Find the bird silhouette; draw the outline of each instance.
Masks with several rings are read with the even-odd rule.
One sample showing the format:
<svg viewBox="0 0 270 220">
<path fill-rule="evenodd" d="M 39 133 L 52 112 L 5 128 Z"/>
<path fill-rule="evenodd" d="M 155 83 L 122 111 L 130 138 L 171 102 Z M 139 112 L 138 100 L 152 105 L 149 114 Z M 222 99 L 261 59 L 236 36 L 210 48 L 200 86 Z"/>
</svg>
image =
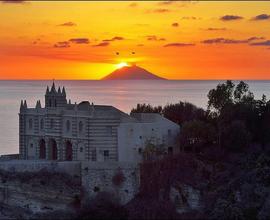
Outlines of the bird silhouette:
<svg viewBox="0 0 270 220">
<path fill-rule="evenodd" d="M 116 52 L 116 55 L 119 55 L 119 52 Z"/>
</svg>

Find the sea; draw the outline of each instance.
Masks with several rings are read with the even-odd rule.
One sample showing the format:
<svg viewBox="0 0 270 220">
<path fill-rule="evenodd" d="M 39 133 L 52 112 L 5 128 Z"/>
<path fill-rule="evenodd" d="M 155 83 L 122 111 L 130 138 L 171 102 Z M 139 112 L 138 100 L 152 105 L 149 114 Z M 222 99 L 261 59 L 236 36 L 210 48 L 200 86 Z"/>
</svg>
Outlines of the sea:
<svg viewBox="0 0 270 220">
<path fill-rule="evenodd" d="M 165 105 L 171 103 L 176 103 L 180 101 L 187 101 L 205 109 L 207 108 L 207 95 L 210 89 L 215 88 L 217 84 L 225 81 L 209 80 L 202 81 L 198 80 L 139 80 L 127 81 L 123 80 L 119 81 L 102 81 L 86 80 L 80 81 L 76 80 L 64 81 L 55 80 L 56 86 L 66 87 L 67 99 L 71 99 L 72 103 L 76 102 L 87 101 L 91 103 L 105 105 L 112 105 L 127 113 L 139 103 L 145 103 L 153 105 Z M 35 107 L 36 101 L 40 100 L 43 107 L 44 105 L 46 87 L 52 85 L 52 81 L 0 81 L 0 155 L 19 153 L 19 120 L 18 116 L 20 105 L 20 101 L 26 99 L 28 107 Z M 256 98 L 261 98 L 264 93 L 270 99 L 270 81 L 246 81 L 249 85 L 250 89 L 254 94 Z M 233 82 L 238 84 L 238 81 Z"/>
</svg>

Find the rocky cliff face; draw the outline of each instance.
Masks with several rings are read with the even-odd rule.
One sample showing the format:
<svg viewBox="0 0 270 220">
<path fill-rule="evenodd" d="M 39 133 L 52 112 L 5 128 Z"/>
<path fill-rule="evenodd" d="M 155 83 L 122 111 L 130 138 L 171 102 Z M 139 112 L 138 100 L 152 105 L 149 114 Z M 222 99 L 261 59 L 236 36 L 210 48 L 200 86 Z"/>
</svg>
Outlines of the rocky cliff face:
<svg viewBox="0 0 270 220">
<path fill-rule="evenodd" d="M 77 203 L 80 197 L 80 180 L 74 177 L 59 173 L 51 173 L 44 171 L 37 173 L 23 172 L 25 173 L 13 173 L 1 170 L 0 173 L 0 202 L 13 211 L 13 215 L 23 215 L 20 217 L 27 217 L 35 215 L 37 213 L 58 211 L 76 208 Z"/>
</svg>

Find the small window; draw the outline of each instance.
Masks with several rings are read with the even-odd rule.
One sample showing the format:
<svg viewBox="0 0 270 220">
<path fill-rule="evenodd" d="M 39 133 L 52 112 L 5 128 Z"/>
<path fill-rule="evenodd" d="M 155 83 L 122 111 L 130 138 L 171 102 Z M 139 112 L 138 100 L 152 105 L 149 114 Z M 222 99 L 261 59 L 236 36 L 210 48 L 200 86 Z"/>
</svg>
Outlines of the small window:
<svg viewBox="0 0 270 220">
<path fill-rule="evenodd" d="M 45 120 L 41 119 L 40 124 L 40 129 L 43 130 L 44 128 L 44 121 Z"/>
<path fill-rule="evenodd" d="M 79 123 L 79 132 L 82 132 L 83 130 L 83 122 L 81 120 Z"/>
<path fill-rule="evenodd" d="M 171 136 L 171 129 L 168 129 L 168 136 Z"/>
<path fill-rule="evenodd" d="M 31 142 L 30 147 L 33 148 L 33 144 Z"/>
<path fill-rule="evenodd" d="M 152 131 L 154 131 L 154 128 L 152 128 Z"/>
<path fill-rule="evenodd" d="M 31 119 L 29 119 L 29 129 L 32 129 L 33 125 L 33 120 Z"/>
<path fill-rule="evenodd" d="M 104 161 L 109 160 L 109 150 L 104 150 Z"/>
<path fill-rule="evenodd" d="M 138 148 L 138 153 L 141 154 L 142 154 L 142 148 Z"/>
<path fill-rule="evenodd" d="M 83 147 L 80 147 L 80 152 L 83 152 Z"/>
<path fill-rule="evenodd" d="M 140 139 L 142 139 L 142 136 L 139 136 Z"/>
<path fill-rule="evenodd" d="M 57 102 L 58 101 L 54 100 L 54 106 L 57 107 Z"/>
<path fill-rule="evenodd" d="M 70 130 L 70 121 L 68 119 L 66 122 L 66 131 L 69 132 Z"/>
</svg>

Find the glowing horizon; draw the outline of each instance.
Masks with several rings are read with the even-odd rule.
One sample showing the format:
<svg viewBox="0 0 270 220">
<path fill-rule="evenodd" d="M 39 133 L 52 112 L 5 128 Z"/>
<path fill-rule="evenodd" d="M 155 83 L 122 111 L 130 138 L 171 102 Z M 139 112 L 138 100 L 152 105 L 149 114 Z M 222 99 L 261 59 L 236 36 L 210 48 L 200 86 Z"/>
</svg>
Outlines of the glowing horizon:
<svg viewBox="0 0 270 220">
<path fill-rule="evenodd" d="M 133 1 L 113 2 L 79 2 L 73 1 L 61 2 L 42 2 L 20 1 L 16 3 L 6 3 L 0 2 L 0 79 L 100 79 L 124 64 L 134 63 L 161 77 L 169 79 L 247 79 L 270 79 L 270 28 L 270 11 L 266 11 L 270 6 L 270 2 L 206 2 L 180 2 L 165 1 L 155 2 L 137 2 Z"/>
</svg>

